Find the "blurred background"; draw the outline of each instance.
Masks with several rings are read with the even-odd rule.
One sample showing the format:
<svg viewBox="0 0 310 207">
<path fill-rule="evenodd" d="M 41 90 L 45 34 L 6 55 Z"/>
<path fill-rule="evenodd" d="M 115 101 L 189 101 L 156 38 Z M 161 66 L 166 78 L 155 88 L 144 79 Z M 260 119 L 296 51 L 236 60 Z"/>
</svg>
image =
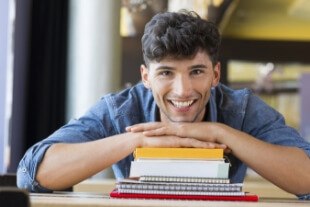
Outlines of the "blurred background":
<svg viewBox="0 0 310 207">
<path fill-rule="evenodd" d="M 222 65 L 222 82 L 234 88 L 250 88 L 272 106 L 284 115 L 288 124 L 298 130 L 310 142 L 310 96 L 308 91 L 310 87 L 310 0 L 304 0 L 146 0 L 0 0 L 0 6 L 0 173 L 15 172 L 19 161 L 27 149 L 36 142 L 45 138 L 55 130 L 73 118 L 79 117 L 103 95 L 129 87 L 140 80 L 139 67 L 143 62 L 140 41 L 145 24 L 155 14 L 162 11 L 177 11 L 181 9 L 194 10 L 204 18 L 217 23 L 223 37 L 220 58 Z"/>
</svg>

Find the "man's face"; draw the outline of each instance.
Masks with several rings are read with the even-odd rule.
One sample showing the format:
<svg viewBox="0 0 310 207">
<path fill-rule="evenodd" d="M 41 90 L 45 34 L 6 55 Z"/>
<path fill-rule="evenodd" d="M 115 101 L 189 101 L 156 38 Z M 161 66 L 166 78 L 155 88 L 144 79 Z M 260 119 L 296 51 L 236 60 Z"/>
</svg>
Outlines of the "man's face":
<svg viewBox="0 0 310 207">
<path fill-rule="evenodd" d="M 218 84 L 220 77 L 220 64 L 218 63 L 213 67 L 210 59 L 207 53 L 200 50 L 192 59 L 178 59 L 166 58 L 159 62 L 154 61 L 150 63 L 148 68 L 141 66 L 141 74 L 144 85 L 152 91 L 155 100 L 159 108 L 161 121 L 165 122 L 169 121 L 176 122 L 195 122 L 202 121 L 205 113 L 206 105 L 210 97 L 210 93 L 211 87 L 215 86 Z"/>
</svg>

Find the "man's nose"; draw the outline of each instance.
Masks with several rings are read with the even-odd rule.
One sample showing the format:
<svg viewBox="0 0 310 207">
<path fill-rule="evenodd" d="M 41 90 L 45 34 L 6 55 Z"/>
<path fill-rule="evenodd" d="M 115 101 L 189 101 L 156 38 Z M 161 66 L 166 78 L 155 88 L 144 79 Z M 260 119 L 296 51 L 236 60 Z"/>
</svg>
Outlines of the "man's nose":
<svg viewBox="0 0 310 207">
<path fill-rule="evenodd" d="M 190 96 L 190 95 L 192 91 L 192 83 L 189 77 L 187 76 L 177 76 L 175 79 L 174 85 L 174 89 L 175 93 L 181 97 L 185 97 Z"/>
</svg>

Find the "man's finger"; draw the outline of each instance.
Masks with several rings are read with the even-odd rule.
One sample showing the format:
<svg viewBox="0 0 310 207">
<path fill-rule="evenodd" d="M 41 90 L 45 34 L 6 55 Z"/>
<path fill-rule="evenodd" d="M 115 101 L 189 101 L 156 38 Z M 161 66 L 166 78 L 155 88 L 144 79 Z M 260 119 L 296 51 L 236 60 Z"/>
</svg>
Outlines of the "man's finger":
<svg viewBox="0 0 310 207">
<path fill-rule="evenodd" d="M 126 127 L 126 131 L 129 132 L 139 132 L 152 130 L 160 128 L 163 126 L 165 126 L 160 122 L 154 122 L 150 123 L 143 123 L 130 126 Z"/>
</svg>

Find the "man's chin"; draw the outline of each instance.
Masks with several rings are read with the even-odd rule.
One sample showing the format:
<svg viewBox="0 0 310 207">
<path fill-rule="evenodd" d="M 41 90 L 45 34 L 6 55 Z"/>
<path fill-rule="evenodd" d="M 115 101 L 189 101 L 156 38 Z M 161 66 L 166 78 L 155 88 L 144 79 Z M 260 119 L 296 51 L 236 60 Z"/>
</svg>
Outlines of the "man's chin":
<svg viewBox="0 0 310 207">
<path fill-rule="evenodd" d="M 172 122 L 177 123 L 184 123 L 185 122 L 189 123 L 194 122 L 194 120 L 189 118 L 183 118 L 185 117 L 180 118 L 182 117 L 178 118 L 175 117 L 171 118 L 171 117 L 168 119 Z"/>
</svg>

